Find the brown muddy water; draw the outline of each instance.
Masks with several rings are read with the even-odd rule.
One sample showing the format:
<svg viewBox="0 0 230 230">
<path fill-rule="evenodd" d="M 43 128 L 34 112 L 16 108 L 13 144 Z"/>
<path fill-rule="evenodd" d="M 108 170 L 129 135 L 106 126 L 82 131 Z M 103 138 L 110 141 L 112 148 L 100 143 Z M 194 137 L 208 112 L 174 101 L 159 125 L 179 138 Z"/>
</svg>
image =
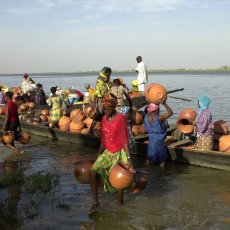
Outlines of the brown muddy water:
<svg viewBox="0 0 230 230">
<path fill-rule="evenodd" d="M 26 152 L 19 156 L 12 155 L 8 160 L 10 164 L 1 164 L 0 171 L 0 179 L 12 172 L 19 171 L 23 174 L 24 182 L 17 185 L 0 188 L 0 229 L 57 229 L 102 230 L 106 229 L 113 230 L 141 230 L 182 229 L 230 229 L 230 185 L 229 172 L 177 164 L 168 165 L 164 171 L 156 166 L 145 166 L 143 158 L 134 157 L 134 163 L 135 167 L 149 172 L 149 179 L 147 187 L 142 193 L 136 194 L 125 192 L 125 204 L 119 207 L 115 202 L 115 195 L 105 193 L 101 187 L 99 191 L 100 201 L 100 207 L 97 212 L 89 216 L 87 212 L 91 205 L 91 195 L 90 186 L 81 184 L 74 178 L 74 163 L 83 159 L 95 159 L 96 148 L 61 142 L 53 142 L 49 139 L 42 138 L 33 136 L 31 143 L 22 147 Z M 51 190 L 42 191 L 38 190 L 33 192 L 28 189 L 27 182 L 38 172 L 44 174 L 54 175 L 51 185 Z"/>
</svg>

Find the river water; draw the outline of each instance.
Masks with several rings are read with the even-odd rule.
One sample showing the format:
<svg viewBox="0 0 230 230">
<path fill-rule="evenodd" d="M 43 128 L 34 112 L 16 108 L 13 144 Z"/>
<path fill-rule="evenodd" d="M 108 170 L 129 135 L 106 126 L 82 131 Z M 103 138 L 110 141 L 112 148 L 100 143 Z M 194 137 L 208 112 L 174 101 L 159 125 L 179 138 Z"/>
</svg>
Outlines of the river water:
<svg viewBox="0 0 230 230">
<path fill-rule="evenodd" d="M 125 192 L 125 204 L 121 207 L 115 204 L 115 195 L 104 193 L 103 189 L 99 189 L 100 207 L 96 213 L 89 216 L 87 212 L 91 205 L 91 197 L 90 186 L 81 184 L 74 178 L 74 163 L 80 160 L 89 159 L 95 159 L 96 149 L 88 146 L 59 142 L 54 142 L 46 138 L 33 136 L 30 144 L 18 147 L 25 149 L 25 153 L 18 157 L 18 162 L 13 161 L 14 168 L 23 169 L 23 175 L 28 176 L 38 172 L 57 174 L 58 181 L 49 192 L 28 193 L 23 186 L 16 189 L 0 189 L 0 229 L 57 229 L 102 230 L 106 229 L 115 230 L 190 229 L 230 229 L 230 185 L 229 172 L 179 164 L 168 165 L 164 170 L 156 166 L 145 166 L 145 159 L 134 156 L 134 166 L 140 170 L 149 171 L 149 178 L 147 187 L 142 193 L 136 194 Z M 169 102 L 175 113 L 172 121 L 176 119 L 179 110 L 185 107 L 196 108 L 197 104 L 196 97 L 201 94 L 209 95 L 213 101 L 211 109 L 214 119 L 224 119 L 229 122 L 228 96 L 227 95 L 229 74 L 207 74 L 158 74 L 150 75 L 150 81 L 164 84 L 168 90 L 179 88 L 185 88 L 185 90 L 172 95 L 188 98 L 192 102 L 186 102 L 169 98 Z M 64 89 L 74 85 L 82 91 L 85 82 L 89 82 L 93 85 L 96 79 L 95 75 L 85 75 L 81 76 L 69 75 L 46 76 L 31 76 L 34 80 L 42 83 L 47 93 L 52 85 L 58 85 Z M 15 86 L 19 84 L 22 76 L 0 76 L 0 83 L 9 86 Z M 121 76 L 130 87 L 131 80 L 135 77 L 134 73 L 126 76 Z M 0 178 L 6 172 L 6 168 L 0 166 Z M 16 155 L 12 154 L 11 159 L 15 159 Z M 3 145 L 0 150 L 3 151 Z"/>
</svg>

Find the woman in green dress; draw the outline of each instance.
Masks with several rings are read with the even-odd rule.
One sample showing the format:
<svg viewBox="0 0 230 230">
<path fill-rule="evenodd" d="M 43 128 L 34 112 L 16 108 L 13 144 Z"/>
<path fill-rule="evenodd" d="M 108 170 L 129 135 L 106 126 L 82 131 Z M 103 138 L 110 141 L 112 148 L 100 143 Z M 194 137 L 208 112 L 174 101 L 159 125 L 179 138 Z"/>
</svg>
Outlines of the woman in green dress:
<svg viewBox="0 0 230 230">
<path fill-rule="evenodd" d="M 51 95 L 49 99 L 48 100 L 48 104 L 50 107 L 50 112 L 49 127 L 54 127 L 58 122 L 60 118 L 61 114 L 61 109 L 62 103 L 60 98 L 56 93 L 56 87 L 51 87 Z"/>
</svg>

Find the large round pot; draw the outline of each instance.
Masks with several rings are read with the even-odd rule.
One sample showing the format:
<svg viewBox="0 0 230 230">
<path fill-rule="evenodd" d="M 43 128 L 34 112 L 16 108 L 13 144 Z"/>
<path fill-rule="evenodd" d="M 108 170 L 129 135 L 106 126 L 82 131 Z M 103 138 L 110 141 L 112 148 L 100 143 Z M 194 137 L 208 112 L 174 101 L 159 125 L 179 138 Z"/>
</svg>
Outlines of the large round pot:
<svg viewBox="0 0 230 230">
<path fill-rule="evenodd" d="M 131 123 L 134 124 L 138 124 L 136 125 L 143 123 L 143 119 L 141 113 L 140 113 L 137 111 L 133 110 L 130 115 Z"/>
<path fill-rule="evenodd" d="M 2 139 L 3 143 L 8 144 L 12 144 L 14 141 L 14 136 L 13 132 L 7 132 L 7 133 L 3 135 Z"/>
<path fill-rule="evenodd" d="M 81 129 L 83 129 L 85 125 L 84 122 L 80 121 L 82 122 L 77 122 L 77 123 L 73 121 L 70 123 L 70 130 L 71 132 L 80 133 L 81 131 Z"/>
<path fill-rule="evenodd" d="M 166 100 L 167 96 L 167 91 L 165 87 L 163 85 L 155 83 L 151 83 L 145 87 L 145 89 L 144 93 L 147 101 L 150 102 L 155 103 L 153 104 L 158 104 L 162 103 Z"/>
<path fill-rule="evenodd" d="M 48 119 L 47 115 L 41 114 L 39 118 L 40 118 L 40 120 L 44 122 L 48 121 Z"/>
<path fill-rule="evenodd" d="M 83 106 L 83 113 L 84 113 L 86 117 L 88 117 L 92 118 L 92 117 L 96 111 L 96 109 L 94 105 L 90 104 L 87 104 Z"/>
<path fill-rule="evenodd" d="M 230 135 L 223 135 L 225 136 L 221 136 L 219 140 L 219 151 L 224 152 L 230 152 Z"/>
<path fill-rule="evenodd" d="M 22 103 L 19 107 L 22 111 L 26 111 L 28 108 L 28 106 L 25 102 L 23 105 Z"/>
<path fill-rule="evenodd" d="M 193 132 L 194 128 L 194 123 L 196 119 L 197 114 L 196 111 L 190 108 L 187 108 L 183 110 L 179 113 L 179 116 L 176 123 L 176 128 L 183 133 L 188 134 Z"/>
<path fill-rule="evenodd" d="M 28 105 L 29 109 L 33 110 L 34 108 L 35 110 L 35 103 L 33 102 L 29 102 Z"/>
<path fill-rule="evenodd" d="M 222 120 L 217 120 L 219 121 L 215 121 L 213 127 L 213 131 L 215 134 L 226 135 L 228 132 L 228 125 L 226 121 Z"/>
<path fill-rule="evenodd" d="M 74 168 L 74 173 L 75 177 L 80 183 L 85 184 L 89 184 L 91 180 L 91 168 L 94 163 L 94 161 L 92 160 L 83 160 L 85 161 L 80 161 L 74 164 L 75 165 Z"/>
<path fill-rule="evenodd" d="M 59 128 L 64 131 L 69 131 L 70 129 L 71 118 L 66 116 L 62 116 L 59 121 Z"/>
<path fill-rule="evenodd" d="M 137 125 L 132 125 L 132 132 L 134 136 L 138 136 L 140 134 L 139 131 L 139 126 Z"/>
<path fill-rule="evenodd" d="M 140 124 L 142 125 L 139 125 L 139 131 L 140 135 L 144 135 L 146 132 L 144 124 Z"/>
<path fill-rule="evenodd" d="M 42 109 L 40 113 L 41 115 L 45 115 L 45 116 L 49 115 L 49 110 L 47 109 Z"/>
<path fill-rule="evenodd" d="M 19 142 L 22 144 L 28 144 L 30 141 L 31 137 L 28 133 L 22 132 L 20 136 L 19 137 Z"/>
<path fill-rule="evenodd" d="M 115 189 L 123 190 L 129 187 L 134 181 L 136 172 L 135 170 L 130 168 L 130 169 L 125 168 L 124 166 L 120 164 L 116 164 L 112 169 L 110 172 L 109 177 L 109 181 L 112 187 L 117 188 Z"/>
<path fill-rule="evenodd" d="M 70 118 L 73 120 L 76 115 L 80 112 L 80 109 L 76 109 L 72 110 L 70 114 Z"/>
<path fill-rule="evenodd" d="M 81 111 L 80 111 L 71 119 L 75 122 L 82 122 L 85 118 L 85 116 L 83 112 Z"/>
</svg>

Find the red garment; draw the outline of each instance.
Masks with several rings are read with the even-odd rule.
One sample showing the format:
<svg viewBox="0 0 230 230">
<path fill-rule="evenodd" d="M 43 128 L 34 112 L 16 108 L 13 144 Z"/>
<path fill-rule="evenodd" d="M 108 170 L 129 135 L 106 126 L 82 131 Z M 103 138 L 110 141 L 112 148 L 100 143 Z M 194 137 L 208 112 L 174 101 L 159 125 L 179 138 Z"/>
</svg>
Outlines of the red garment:
<svg viewBox="0 0 230 230">
<path fill-rule="evenodd" d="M 75 92 L 78 96 L 80 98 L 84 97 L 84 96 L 80 91 L 76 90 Z"/>
<path fill-rule="evenodd" d="M 8 105 L 9 109 L 9 122 L 16 122 L 17 120 L 18 113 L 17 110 L 17 106 L 12 100 L 8 100 L 6 104 Z M 4 114 L 6 114 L 6 107 L 4 107 Z"/>
<path fill-rule="evenodd" d="M 119 114 L 112 120 L 107 120 L 107 116 L 105 115 L 103 116 L 101 126 L 101 141 L 103 146 L 109 151 L 113 153 L 119 151 L 123 148 L 125 144 L 128 144 L 128 127 L 125 115 Z"/>
</svg>

